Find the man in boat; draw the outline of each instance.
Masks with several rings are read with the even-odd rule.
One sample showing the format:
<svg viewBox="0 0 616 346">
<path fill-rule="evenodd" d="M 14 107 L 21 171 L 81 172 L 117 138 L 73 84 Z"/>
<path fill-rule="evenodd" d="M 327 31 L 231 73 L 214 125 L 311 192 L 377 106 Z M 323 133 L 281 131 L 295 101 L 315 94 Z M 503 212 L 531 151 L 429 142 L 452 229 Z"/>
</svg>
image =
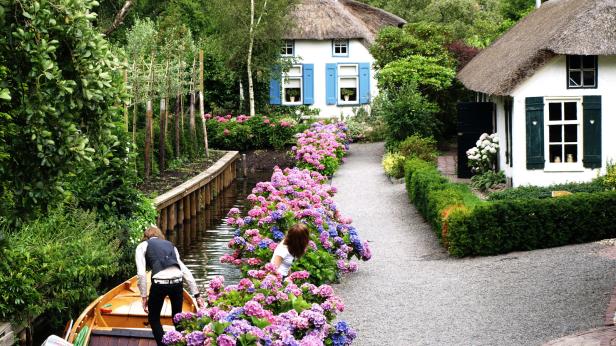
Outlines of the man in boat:
<svg viewBox="0 0 616 346">
<path fill-rule="evenodd" d="M 167 241 L 159 228 L 155 226 L 150 226 L 144 232 L 143 241 L 137 246 L 135 256 L 138 279 L 138 286 L 141 294 L 143 310 L 148 314 L 148 319 L 157 345 L 163 346 L 162 339 L 164 334 L 160 319 L 161 312 L 165 297 L 169 297 L 171 303 L 172 317 L 181 312 L 183 301 L 183 281 L 187 281 L 189 292 L 197 301 L 199 308 L 205 308 L 205 303 L 201 297 L 192 273 L 182 262 L 177 249 L 171 242 Z M 148 300 L 147 288 L 146 267 L 152 269 L 151 285 Z"/>
</svg>

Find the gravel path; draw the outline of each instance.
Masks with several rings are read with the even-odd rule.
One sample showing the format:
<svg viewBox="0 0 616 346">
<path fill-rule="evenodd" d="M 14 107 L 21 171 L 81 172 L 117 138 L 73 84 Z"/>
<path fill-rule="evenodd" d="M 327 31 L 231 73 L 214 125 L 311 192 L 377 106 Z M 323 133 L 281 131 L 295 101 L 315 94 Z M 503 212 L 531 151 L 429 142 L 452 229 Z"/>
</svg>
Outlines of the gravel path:
<svg viewBox="0 0 616 346">
<path fill-rule="evenodd" d="M 448 256 L 429 227 L 408 200 L 403 184 L 392 184 L 383 173 L 379 163 L 384 150 L 382 144 L 353 144 L 347 161 L 336 174 L 332 182 L 339 190 L 335 200 L 344 215 L 352 217 L 361 237 L 371 243 L 373 254 L 372 261 L 360 263 L 360 271 L 347 277 L 336 288 L 336 292 L 345 300 L 346 310 L 340 317 L 357 329 L 359 337 L 353 345 L 537 345 L 560 336 L 602 325 L 604 312 L 616 280 L 615 261 L 599 254 L 607 246 L 596 243 L 478 258 L 457 259 Z"/>
</svg>

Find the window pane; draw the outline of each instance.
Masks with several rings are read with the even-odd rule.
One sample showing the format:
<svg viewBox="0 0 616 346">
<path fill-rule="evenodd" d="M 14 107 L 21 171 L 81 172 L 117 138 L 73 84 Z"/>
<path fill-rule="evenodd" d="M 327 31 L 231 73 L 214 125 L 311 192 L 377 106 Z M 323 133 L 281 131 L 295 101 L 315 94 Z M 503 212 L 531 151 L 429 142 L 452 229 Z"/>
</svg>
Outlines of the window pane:
<svg viewBox="0 0 616 346">
<path fill-rule="evenodd" d="M 288 102 L 301 102 L 301 89 L 299 88 L 286 88 L 285 91 L 285 101 Z"/>
<path fill-rule="evenodd" d="M 581 75 L 581 71 L 569 71 L 569 86 L 572 87 L 577 87 L 581 86 L 581 82 L 582 78 Z"/>
<path fill-rule="evenodd" d="M 577 142 L 577 129 L 578 125 L 566 125 L 564 126 L 565 138 L 565 142 Z"/>
<path fill-rule="evenodd" d="M 562 145 L 550 145 L 549 148 L 549 161 L 555 163 L 563 162 L 562 161 Z"/>
<path fill-rule="evenodd" d="M 549 128 L 549 142 L 562 142 L 562 126 L 560 125 L 550 125 Z"/>
<path fill-rule="evenodd" d="M 355 78 L 340 78 L 340 83 L 339 87 L 342 88 L 355 88 L 357 85 L 357 79 Z"/>
<path fill-rule="evenodd" d="M 339 67 L 339 75 L 357 75 L 357 65 L 342 65 L 340 66 Z"/>
<path fill-rule="evenodd" d="M 565 162 L 573 163 L 578 162 L 577 151 L 577 145 L 571 144 L 573 145 L 565 145 Z"/>
<path fill-rule="evenodd" d="M 594 56 L 584 56 L 583 59 L 583 68 L 587 69 L 590 68 L 596 68 L 596 57 Z"/>
<path fill-rule="evenodd" d="M 340 91 L 340 96 L 341 100 L 346 101 L 357 101 L 357 89 L 355 88 L 341 88 Z"/>
<path fill-rule="evenodd" d="M 294 78 L 287 78 L 285 82 L 285 87 L 288 88 L 299 88 L 301 87 L 301 83 L 300 79 Z"/>
<path fill-rule="evenodd" d="M 562 110 L 561 103 L 550 103 L 549 106 L 549 120 L 551 121 L 555 121 L 562 120 Z"/>
<path fill-rule="evenodd" d="M 299 66 L 292 66 L 287 73 L 287 75 L 292 76 L 301 76 L 302 74 L 302 68 Z"/>
<path fill-rule="evenodd" d="M 581 56 L 569 56 L 569 68 L 573 69 L 577 69 L 581 68 Z"/>
<path fill-rule="evenodd" d="M 577 103 L 575 102 L 567 102 L 564 104 L 565 116 L 565 120 L 577 120 Z"/>
<path fill-rule="evenodd" d="M 584 70 L 582 76 L 583 74 L 583 85 L 587 87 L 594 87 L 595 85 L 595 71 L 591 70 Z"/>
</svg>

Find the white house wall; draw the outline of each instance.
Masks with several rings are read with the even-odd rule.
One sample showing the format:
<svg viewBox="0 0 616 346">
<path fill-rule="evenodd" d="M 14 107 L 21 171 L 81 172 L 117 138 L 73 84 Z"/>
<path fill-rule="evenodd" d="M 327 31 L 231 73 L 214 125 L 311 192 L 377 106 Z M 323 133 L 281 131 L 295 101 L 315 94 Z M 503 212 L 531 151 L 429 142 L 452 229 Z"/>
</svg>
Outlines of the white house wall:
<svg viewBox="0 0 616 346">
<path fill-rule="evenodd" d="M 512 177 L 514 186 L 527 185 L 533 185 L 544 186 L 559 183 L 589 181 L 601 174 L 605 174 L 606 161 L 616 161 L 616 137 L 614 133 L 616 129 L 616 56 L 598 56 L 598 89 L 568 89 L 566 75 L 566 56 L 558 56 L 534 73 L 534 75 L 517 86 L 511 94 L 514 98 L 513 111 L 512 143 L 513 155 L 513 168 L 508 168 L 505 164 L 504 141 L 505 137 L 504 102 L 503 98 L 496 98 L 498 113 L 497 129 L 500 137 L 503 141 L 500 154 L 501 169 L 504 169 L 507 176 Z M 577 172 L 556 172 L 541 170 L 526 170 L 526 120 L 525 97 L 574 97 L 587 95 L 602 95 L 602 147 L 602 169 L 584 169 Z"/>
<path fill-rule="evenodd" d="M 321 110 L 321 117 L 333 117 L 340 118 L 341 114 L 346 117 L 354 114 L 353 110 L 360 106 L 356 105 L 326 105 L 326 64 L 331 63 L 370 63 L 371 67 L 370 90 L 372 100 L 378 93 L 374 72 L 374 59 L 365 46 L 357 39 L 349 40 L 349 53 L 348 57 L 334 57 L 332 53 L 332 40 L 295 40 L 295 56 L 301 63 L 310 64 L 314 64 L 314 104 L 310 106 Z"/>
</svg>

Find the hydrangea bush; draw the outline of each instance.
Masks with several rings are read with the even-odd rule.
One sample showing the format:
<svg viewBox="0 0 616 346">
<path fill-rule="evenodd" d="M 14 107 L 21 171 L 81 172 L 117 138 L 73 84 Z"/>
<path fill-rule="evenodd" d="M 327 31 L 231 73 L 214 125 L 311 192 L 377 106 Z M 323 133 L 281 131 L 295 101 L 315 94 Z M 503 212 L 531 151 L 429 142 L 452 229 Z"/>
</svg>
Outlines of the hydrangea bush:
<svg viewBox="0 0 616 346">
<path fill-rule="evenodd" d="M 483 133 L 476 143 L 476 147 L 471 148 L 466 152 L 468 159 L 468 164 L 469 166 L 475 174 L 482 174 L 489 171 L 493 171 L 499 147 L 499 140 L 496 133 L 488 135 L 487 133 Z"/>
<path fill-rule="evenodd" d="M 349 140 L 347 135 L 348 129 L 344 123 L 326 124 L 322 122 L 316 122 L 308 129 L 303 132 L 296 135 L 297 139 L 297 145 L 292 147 L 292 152 L 297 162 L 297 167 L 304 168 L 319 172 L 326 176 L 332 176 L 342 162 L 343 158 L 349 147 Z"/>
<path fill-rule="evenodd" d="M 332 169 L 328 159 L 335 160 L 337 168 L 348 148 L 344 124 L 326 125 L 318 122 L 297 138 L 298 144 L 293 150 L 298 158 L 298 167 L 282 169 L 276 167 L 270 180 L 258 183 L 247 198 L 252 206 L 244 217 L 236 207 L 228 212 L 227 223 L 236 228 L 234 238 L 228 243 L 233 252 L 223 256 L 220 261 L 241 267 L 243 277 L 237 285 L 224 286 L 224 278 L 218 276 L 210 282 L 207 292 L 208 307 L 196 313 L 180 313 L 173 318 L 179 330 L 166 332 L 163 342 L 171 346 L 216 345 L 221 346 L 242 345 L 301 346 L 325 345 L 342 346 L 351 344 L 357 333 L 343 321 L 335 322 L 336 316 L 344 310 L 344 304 L 327 283 L 338 281 L 342 274 L 357 271 L 358 265 L 352 258 L 370 260 L 371 254 L 368 244 L 360 239 L 350 219 L 342 217 L 333 200 L 336 189 L 326 183 L 327 179 L 323 174 Z M 277 245 L 285 236 L 285 230 L 297 222 L 305 223 L 311 231 L 308 252 L 300 259 L 295 261 L 288 276 L 283 280 L 269 261 Z"/>
</svg>

